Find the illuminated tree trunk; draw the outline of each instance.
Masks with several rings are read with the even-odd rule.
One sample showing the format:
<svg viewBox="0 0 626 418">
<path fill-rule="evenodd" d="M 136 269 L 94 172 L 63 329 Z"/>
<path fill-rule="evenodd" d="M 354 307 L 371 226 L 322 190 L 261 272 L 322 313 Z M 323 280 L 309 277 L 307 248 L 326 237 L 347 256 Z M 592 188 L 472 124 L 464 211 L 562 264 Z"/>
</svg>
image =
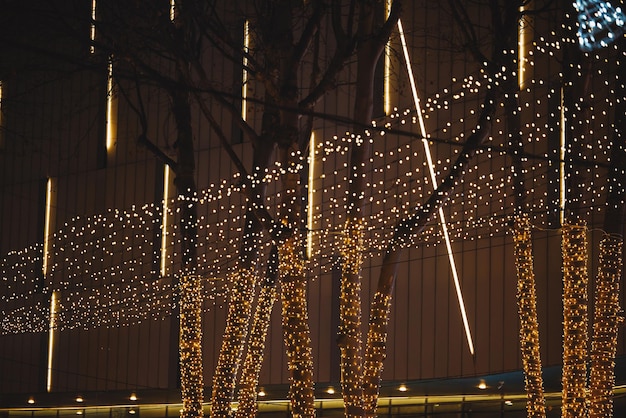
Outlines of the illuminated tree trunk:
<svg viewBox="0 0 626 418">
<path fill-rule="evenodd" d="M 307 293 L 307 280 L 304 268 L 301 245 L 301 238 L 298 234 L 289 238 L 279 248 L 281 283 L 282 324 L 290 378 L 290 396 L 293 417 L 315 417 L 313 381 L 313 363 L 310 333 L 308 322 Z"/>
<path fill-rule="evenodd" d="M 231 285 L 226 328 L 223 335 L 222 344 L 214 378 L 211 413 L 211 417 L 230 417 L 230 403 L 234 396 L 235 384 L 235 378 L 247 335 L 249 320 L 251 314 L 255 283 L 257 275 L 255 269 L 241 269 L 230 277 Z"/>
<path fill-rule="evenodd" d="M 587 363 L 587 330 L 588 322 L 587 305 L 588 301 L 587 290 L 588 283 L 587 260 L 587 226 L 582 222 L 576 225 L 566 224 L 562 228 L 563 285 L 563 361 L 562 384 L 562 418 L 578 418 L 587 416 L 586 396 Z"/>
<path fill-rule="evenodd" d="M 495 107 L 496 93 L 494 89 L 490 89 L 485 99 L 477 128 L 468 138 L 463 148 L 449 173 L 437 189 L 429 198 L 425 204 L 418 208 L 414 214 L 400 223 L 396 228 L 394 235 L 385 252 L 379 277 L 378 284 L 371 308 L 364 363 L 364 405 L 366 417 L 375 417 L 384 359 L 386 355 L 386 343 L 391 299 L 402 249 L 410 239 L 410 237 L 423 231 L 428 221 L 447 200 L 452 192 L 454 187 L 463 176 L 471 160 L 479 148 L 489 138 Z"/>
<path fill-rule="evenodd" d="M 202 318 L 201 314 L 203 301 L 201 296 L 202 284 L 201 279 L 197 274 L 197 201 L 195 179 L 195 157 L 194 153 L 189 94 L 182 89 L 171 90 L 172 108 L 178 132 L 176 144 L 177 152 L 177 160 L 175 184 L 178 189 L 180 214 L 182 269 L 179 280 L 180 304 L 179 354 L 182 404 L 181 418 L 203 418 L 202 406 L 204 397 L 202 354 Z"/>
<path fill-rule="evenodd" d="M 276 298 L 276 288 L 273 284 L 261 288 L 249 338 L 248 349 L 243 366 L 241 380 L 241 386 L 239 394 L 239 402 L 238 409 L 236 413 L 236 418 L 246 418 L 256 416 L 257 410 L 257 392 L 258 380 L 262 364 L 266 338 L 271 316 L 272 309 Z"/>
<path fill-rule="evenodd" d="M 615 382 L 615 376 L 614 372 L 618 329 L 623 319 L 620 315 L 619 294 L 619 281 L 621 274 L 623 237 L 606 234 L 600 244 L 599 269 L 597 273 L 594 319 L 589 382 L 589 418 L 608 418 L 613 416 L 613 386 Z"/>
<path fill-rule="evenodd" d="M 528 216 L 522 215 L 515 218 L 514 231 L 515 253 L 517 276 L 517 299 L 520 324 L 520 340 L 521 354 L 525 378 L 525 387 L 527 394 L 527 417 L 537 418 L 545 417 L 545 399 L 543 385 L 540 351 L 539 330 L 536 301 L 535 277 L 533 267 L 532 242 L 531 229 Z"/>
<path fill-rule="evenodd" d="M 608 178 L 608 191 L 604 227 L 605 235 L 600 244 L 600 256 L 596 284 L 596 295 L 589 384 L 590 388 L 589 409 L 590 418 L 613 417 L 613 407 L 612 402 L 615 377 L 614 370 L 618 329 L 623 319 L 620 315 L 619 296 L 621 273 L 623 264 L 622 255 L 624 223 L 626 215 L 626 102 L 622 99 L 615 107 L 614 136 L 611 151 L 611 161 Z M 619 75 L 616 82 L 616 97 L 625 97 L 626 87 L 623 76 Z M 620 65 L 626 64 L 623 54 L 619 58 Z M 621 45 L 623 50 L 624 43 L 622 40 Z"/>
</svg>

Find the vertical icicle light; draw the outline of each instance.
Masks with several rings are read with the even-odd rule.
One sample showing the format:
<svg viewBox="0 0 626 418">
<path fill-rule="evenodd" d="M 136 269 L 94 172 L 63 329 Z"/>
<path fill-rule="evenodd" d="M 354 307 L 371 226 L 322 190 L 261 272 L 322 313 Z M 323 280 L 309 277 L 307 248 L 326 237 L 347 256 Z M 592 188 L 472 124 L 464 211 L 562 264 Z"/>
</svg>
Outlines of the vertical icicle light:
<svg viewBox="0 0 626 418">
<path fill-rule="evenodd" d="M 165 276 L 167 272 L 167 256 L 168 234 L 168 228 L 169 212 L 168 206 L 169 194 L 170 172 L 169 165 L 165 164 L 164 167 L 164 184 L 163 193 L 162 214 L 161 237 L 160 264 L 160 271 L 161 277 Z"/>
<path fill-rule="evenodd" d="M 110 55 L 107 66 L 107 82 L 106 86 L 107 90 L 106 101 L 106 148 L 107 152 L 111 152 L 113 149 L 115 144 L 117 133 L 117 96 L 114 84 L 114 78 L 113 57 Z"/>
<path fill-rule="evenodd" d="M 57 292 L 53 291 L 50 296 L 48 336 L 47 359 L 46 388 L 47 392 L 52 391 L 52 383 L 53 373 L 55 337 L 57 325 Z M 46 184 L 44 224 L 44 232 L 42 260 L 42 274 L 45 281 L 49 272 L 48 264 L 49 260 L 49 245 L 51 238 L 51 229 L 53 198 L 53 188 L 52 179 L 48 178 Z"/>
<path fill-rule="evenodd" d="M 589 418 L 609 418 L 613 416 L 613 386 L 615 382 L 615 360 L 617 345 L 618 330 L 623 319 L 620 315 L 619 292 L 619 282 L 621 275 L 623 238 L 613 235 L 605 235 L 600 243 L 599 264 L 596 283 L 594 320 L 590 367 L 589 388 Z"/>
<path fill-rule="evenodd" d="M 314 187 L 315 165 L 315 161 L 316 145 L 314 132 L 311 132 L 309 148 L 308 164 L 307 201 L 307 235 L 306 256 L 310 259 L 312 255 L 313 239 L 314 211 Z"/>
<path fill-rule="evenodd" d="M 578 224 L 565 224 L 562 229 L 563 286 L 563 360 L 562 383 L 562 418 L 574 418 L 585 417 L 587 412 L 586 400 L 587 358 L 587 338 L 588 314 L 587 310 L 588 296 L 587 289 L 588 283 L 587 260 L 587 226 L 583 221 Z"/>
<path fill-rule="evenodd" d="M 247 119 L 247 107 L 248 85 L 249 78 L 247 70 L 248 63 L 248 59 L 246 55 L 249 51 L 250 38 L 249 27 L 249 21 L 245 19 L 243 29 L 243 47 L 244 55 L 242 61 L 243 68 L 242 77 L 242 88 L 241 92 L 242 96 L 241 111 L 241 116 L 244 121 L 248 120 Z"/>
<path fill-rule="evenodd" d="M 91 43 L 90 48 L 90 53 L 93 54 L 95 53 L 95 49 L 96 27 L 96 23 L 95 25 L 96 20 L 97 0 L 92 0 L 91 5 L 91 16 L 90 35 L 90 39 Z"/>
<path fill-rule="evenodd" d="M 536 303 L 536 294 L 535 279 L 533 267 L 532 242 L 531 228 L 528 216 L 520 216 L 515 218 L 514 229 L 515 257 L 517 276 L 517 299 L 520 324 L 520 347 L 525 377 L 525 387 L 527 394 L 527 418 L 540 418 L 545 417 L 545 399 L 543 386 L 540 351 L 539 328 Z"/>
</svg>

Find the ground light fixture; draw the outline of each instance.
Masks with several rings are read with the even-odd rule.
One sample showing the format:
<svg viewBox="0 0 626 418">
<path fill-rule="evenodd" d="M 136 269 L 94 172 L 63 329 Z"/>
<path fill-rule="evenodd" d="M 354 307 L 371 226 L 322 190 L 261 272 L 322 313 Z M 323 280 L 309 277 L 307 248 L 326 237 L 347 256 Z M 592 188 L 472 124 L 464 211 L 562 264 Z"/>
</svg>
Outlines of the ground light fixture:
<svg viewBox="0 0 626 418">
<path fill-rule="evenodd" d="M 406 385 L 405 384 L 401 384 L 398 388 L 399 391 L 402 392 L 406 392 L 408 389 Z"/>
<path fill-rule="evenodd" d="M 260 388 L 259 392 L 257 393 L 258 397 L 265 397 L 266 395 L 266 393 L 263 388 Z"/>
<path fill-rule="evenodd" d="M 33 404 L 35 403 L 34 396 L 33 398 L 32 396 L 28 398 L 27 403 L 29 404 Z"/>
<path fill-rule="evenodd" d="M 134 392 L 130 394 L 129 399 L 129 400 L 133 401 L 137 401 L 137 396 L 135 392 Z"/>
<path fill-rule="evenodd" d="M 333 386 L 329 386 L 326 390 L 327 395 L 328 394 L 332 394 L 331 395 L 335 393 L 335 390 Z"/>
<path fill-rule="evenodd" d="M 78 395 L 75 399 L 75 400 L 77 403 L 81 403 L 85 401 L 84 400 L 82 396 Z"/>
</svg>

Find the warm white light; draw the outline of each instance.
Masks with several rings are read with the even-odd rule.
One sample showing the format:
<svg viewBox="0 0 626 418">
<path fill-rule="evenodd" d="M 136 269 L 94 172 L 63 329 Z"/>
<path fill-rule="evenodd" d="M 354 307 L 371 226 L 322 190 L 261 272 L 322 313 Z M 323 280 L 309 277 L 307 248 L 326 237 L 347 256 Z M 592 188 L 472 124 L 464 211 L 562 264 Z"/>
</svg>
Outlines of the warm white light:
<svg viewBox="0 0 626 418">
<path fill-rule="evenodd" d="M 75 399 L 76 402 L 80 403 L 84 402 L 84 398 L 83 400 L 82 396 L 77 396 Z"/>
<path fill-rule="evenodd" d="M 333 386 L 329 386 L 326 391 L 326 393 L 330 394 L 332 394 L 330 395 L 335 394 L 335 390 Z"/>
<path fill-rule="evenodd" d="M 28 404 L 34 404 L 35 402 L 34 398 L 32 396 L 28 399 L 27 403 L 28 401 Z"/>
<path fill-rule="evenodd" d="M 308 179 L 308 194 L 307 217 L 307 245 L 306 250 L 307 258 L 310 258 L 312 254 L 313 238 L 314 202 L 314 189 L 315 159 L 315 151 L 316 145 L 314 132 L 311 132 L 308 162 L 309 166 Z"/>
<path fill-rule="evenodd" d="M 50 304 L 50 314 L 49 319 L 48 340 L 47 365 L 46 388 L 47 392 L 50 392 L 52 388 L 52 378 L 53 364 L 54 354 L 55 334 L 57 318 L 57 292 L 53 291 L 51 295 Z"/>
<path fill-rule="evenodd" d="M 136 393 L 133 392 L 133 394 L 132 392 L 129 398 L 132 401 L 136 401 L 138 399 Z"/>
<path fill-rule="evenodd" d="M 506 400 L 504 403 L 506 404 L 504 405 L 511 406 L 513 405 L 513 402 L 510 400 Z"/>
<path fill-rule="evenodd" d="M 107 151 L 111 151 L 114 143 L 114 138 L 116 134 L 117 126 L 116 114 L 117 108 L 116 95 L 114 90 L 113 71 L 113 62 L 111 56 L 108 63 L 107 76 L 107 89 L 106 112 L 106 147 Z"/>
<path fill-rule="evenodd" d="M 564 96 L 564 90 L 562 87 L 560 90 L 560 136 L 559 159 L 559 199 L 560 221 L 560 225 L 564 224 L 566 200 L 566 178 L 565 174 L 566 140 L 566 122 Z"/>
<path fill-rule="evenodd" d="M 401 392 L 406 392 L 408 389 L 406 385 L 404 384 L 403 384 L 399 386 L 398 389 Z"/>
<path fill-rule="evenodd" d="M 136 413 L 135 409 L 130 409 L 129 412 L 131 414 L 135 414 Z"/>
<path fill-rule="evenodd" d="M 477 387 L 482 390 L 488 389 L 487 388 L 487 386 L 485 381 L 483 380 L 481 380 Z"/>
<path fill-rule="evenodd" d="M 95 53 L 95 47 L 93 43 L 95 42 L 96 30 L 95 22 L 96 20 L 96 0 L 92 0 L 91 11 L 91 19 L 92 21 L 90 29 L 90 39 L 92 43 L 90 47 L 90 53 Z"/>
<path fill-rule="evenodd" d="M 48 272 L 48 264 L 49 250 L 51 222 L 52 198 L 52 179 L 48 178 L 46 185 L 45 215 L 44 224 L 44 233 L 43 252 L 42 256 L 43 260 L 42 272 L 45 278 Z"/>
<path fill-rule="evenodd" d="M 247 106 L 248 84 L 249 79 L 247 70 L 248 60 L 246 55 L 249 51 L 249 43 L 250 39 L 249 30 L 249 23 L 246 19 L 244 23 L 244 27 L 243 48 L 244 54 L 242 62 L 243 66 L 242 81 L 242 105 L 241 114 L 243 121 L 247 120 Z"/>
<path fill-rule="evenodd" d="M 438 186 L 429 144 L 426 138 L 426 131 L 421 108 L 419 96 L 418 95 L 407 45 L 401 21 L 402 20 L 398 19 L 398 28 L 402 47 L 410 83 L 418 120 L 421 135 L 433 187 L 435 191 Z M 461 290 L 455 262 L 447 227 L 445 215 L 442 208 L 439 208 L 439 214 L 440 222 L 445 241 L 454 282 L 458 301 L 470 353 L 474 356 L 474 346 Z"/>
<path fill-rule="evenodd" d="M 266 396 L 266 392 L 261 388 L 258 393 L 258 395 L 257 393 L 258 397 L 264 397 Z"/>
<path fill-rule="evenodd" d="M 160 270 L 160 273 L 163 278 L 166 274 L 167 250 L 168 239 L 167 241 L 168 227 L 168 203 L 169 195 L 170 173 L 170 167 L 166 164 L 164 167 L 164 185 L 163 194 L 162 213 L 161 238 Z"/>
<path fill-rule="evenodd" d="M 391 82 L 390 78 L 391 74 L 391 42 L 390 40 L 385 44 L 384 57 L 384 68 L 383 72 L 384 76 L 384 89 L 383 93 L 384 107 L 384 111 L 385 115 L 389 115 L 391 112 L 391 97 L 390 99 Z M 391 0 L 386 0 L 386 17 L 388 17 L 390 13 L 391 5 Z"/>
<path fill-rule="evenodd" d="M 175 17 L 175 0 L 170 0 L 170 20 L 173 21 L 174 21 Z"/>
</svg>

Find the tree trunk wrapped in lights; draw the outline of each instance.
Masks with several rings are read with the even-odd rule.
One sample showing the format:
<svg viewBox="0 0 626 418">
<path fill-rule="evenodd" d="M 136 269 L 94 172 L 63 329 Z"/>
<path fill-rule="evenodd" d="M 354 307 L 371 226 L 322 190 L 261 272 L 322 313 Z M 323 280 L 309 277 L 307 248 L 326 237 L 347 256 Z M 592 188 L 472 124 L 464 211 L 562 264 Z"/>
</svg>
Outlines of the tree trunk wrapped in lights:
<svg viewBox="0 0 626 418">
<path fill-rule="evenodd" d="M 562 383 L 562 418 L 574 418 L 585 417 L 587 413 L 586 399 L 587 359 L 587 333 L 588 319 L 587 306 L 588 302 L 587 239 L 587 227 L 583 221 L 578 224 L 566 224 L 562 228 L 563 285 L 563 360 Z"/>
<path fill-rule="evenodd" d="M 340 310 L 340 326 L 338 340 L 341 356 L 341 375 L 342 391 L 346 411 L 345 418 L 362 416 L 362 404 L 363 400 L 362 383 L 362 357 L 361 352 L 362 348 L 361 325 L 361 278 L 360 274 L 363 261 L 363 250 L 364 228 L 363 221 L 359 219 L 348 218 L 344 232 L 341 250 L 342 260 L 341 293 Z"/>
<path fill-rule="evenodd" d="M 239 394 L 239 402 L 238 409 L 236 413 L 236 418 L 244 418 L 256 416 L 257 410 L 257 392 L 258 380 L 262 363 L 266 337 L 270 322 L 272 309 L 276 298 L 276 288 L 273 284 L 261 288 L 250 334 L 248 349 L 243 366 L 241 380 L 241 388 Z"/>
<path fill-rule="evenodd" d="M 201 278 L 195 274 L 182 277 L 179 283 L 180 291 L 180 336 L 179 347 L 182 403 L 181 418 L 199 418 L 203 417 L 202 408 L 204 387 L 203 382 L 202 352 L 201 348 L 202 336 L 202 321 L 201 310 L 202 302 L 201 291 L 202 285 Z"/>
<path fill-rule="evenodd" d="M 279 268 L 281 279 L 282 325 L 290 375 L 290 398 L 293 410 L 293 417 L 315 417 L 313 381 L 313 363 L 310 332 L 308 325 L 307 292 L 306 280 L 301 245 L 301 239 L 299 233 L 286 239 L 279 247 Z"/>
<path fill-rule="evenodd" d="M 380 383 L 380 376 L 382 375 L 383 365 L 386 353 L 387 328 L 392 297 L 391 296 L 392 291 L 386 292 L 377 291 L 374 295 L 372 305 L 370 309 L 370 317 L 369 328 L 367 336 L 367 348 L 365 355 L 363 369 L 364 378 L 363 403 L 366 417 L 375 417 L 376 413 Z"/>
<path fill-rule="evenodd" d="M 623 238 L 613 235 L 605 235 L 600 244 L 599 265 L 596 283 L 595 305 L 589 386 L 589 418 L 608 418 L 613 416 L 613 387 L 615 380 L 614 371 L 618 329 L 623 319 L 619 314 L 620 310 L 619 301 L 619 283 L 621 272 Z"/>
<path fill-rule="evenodd" d="M 237 271 L 231 278 L 232 287 L 230 293 L 227 326 L 223 335 L 222 346 L 215 373 L 213 388 L 211 417 L 228 417 L 230 413 L 230 401 L 233 397 L 235 386 L 235 379 L 246 339 L 254 294 L 256 275 L 254 268 Z"/>
<path fill-rule="evenodd" d="M 545 399 L 543 386 L 540 351 L 539 330 L 536 302 L 535 278 L 533 268 L 531 227 L 527 216 L 523 215 L 515 218 L 514 229 L 515 255 L 517 275 L 517 299 L 520 324 L 520 343 L 525 379 L 525 386 L 527 394 L 527 416 L 535 418 L 540 417 L 545 417 Z"/>
</svg>

